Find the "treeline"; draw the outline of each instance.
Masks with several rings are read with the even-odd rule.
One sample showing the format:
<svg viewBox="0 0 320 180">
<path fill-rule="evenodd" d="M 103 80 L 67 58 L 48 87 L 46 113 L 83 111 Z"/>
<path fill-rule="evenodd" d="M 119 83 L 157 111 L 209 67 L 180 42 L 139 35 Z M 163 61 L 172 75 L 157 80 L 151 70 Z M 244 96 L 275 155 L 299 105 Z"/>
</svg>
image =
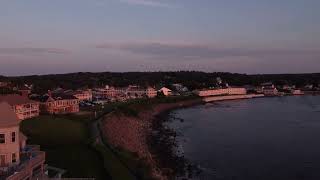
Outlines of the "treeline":
<svg viewBox="0 0 320 180">
<path fill-rule="evenodd" d="M 216 82 L 216 78 L 218 77 L 232 85 L 238 86 L 239 85 L 257 85 L 262 83 L 271 81 L 277 85 L 288 84 L 293 84 L 299 86 L 310 84 L 318 85 L 320 82 L 320 73 L 306 74 L 269 74 L 253 75 L 219 72 L 209 73 L 194 71 L 180 71 L 176 72 L 131 72 L 119 73 L 111 72 L 93 73 L 85 72 L 65 74 L 47 75 L 22 76 L 18 77 L 1 77 L 0 79 L 6 79 L 16 84 L 21 85 L 25 83 L 34 85 L 34 92 L 45 92 L 49 89 L 53 89 L 57 87 L 60 87 L 68 89 L 89 88 L 99 87 L 107 85 L 118 86 L 122 87 L 131 84 L 143 86 L 154 86 L 158 87 L 163 86 L 169 86 L 173 83 L 181 83 L 191 89 L 203 88 L 207 87 L 214 86 Z"/>
</svg>

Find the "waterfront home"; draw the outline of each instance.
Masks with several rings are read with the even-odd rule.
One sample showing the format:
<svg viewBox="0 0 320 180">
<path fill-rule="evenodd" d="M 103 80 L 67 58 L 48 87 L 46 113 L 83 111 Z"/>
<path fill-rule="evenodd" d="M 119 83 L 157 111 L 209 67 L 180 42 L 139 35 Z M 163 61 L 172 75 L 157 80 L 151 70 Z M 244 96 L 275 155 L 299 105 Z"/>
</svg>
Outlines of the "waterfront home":
<svg viewBox="0 0 320 180">
<path fill-rule="evenodd" d="M 275 96 L 279 95 L 279 90 L 278 92 L 277 88 L 273 87 L 267 87 L 263 88 L 263 94 L 266 96 Z"/>
<path fill-rule="evenodd" d="M 46 178 L 45 171 L 45 152 L 40 151 L 39 146 L 26 145 L 26 137 L 20 132 L 19 127 L 19 123 L 20 121 L 15 113 L 12 109 L 11 105 L 5 102 L 0 102 L 0 180 L 25 180 Z"/>
<path fill-rule="evenodd" d="M 212 96 L 230 95 L 245 95 L 247 94 L 247 90 L 245 88 L 239 87 L 230 87 L 226 88 L 217 88 L 209 89 L 195 90 L 194 93 L 199 96 L 201 97 Z"/>
<path fill-rule="evenodd" d="M 11 107 L 16 114 L 18 118 L 18 119 L 22 120 L 39 116 L 40 109 L 39 108 L 39 102 L 34 101 L 29 99 L 27 96 L 23 96 L 15 94 L 9 94 L 11 95 L 6 95 L 0 96 L 0 102 L 7 102 Z"/>
<path fill-rule="evenodd" d="M 54 94 L 49 91 L 48 90 L 48 94 L 46 94 L 37 98 L 38 101 L 40 101 L 40 108 L 41 112 L 52 114 L 60 114 L 75 113 L 79 112 L 79 101 L 75 96 L 66 94 Z"/>
<path fill-rule="evenodd" d="M 165 87 L 163 87 L 158 91 L 161 93 L 165 96 L 169 96 L 172 95 L 172 90 L 169 89 Z"/>
</svg>

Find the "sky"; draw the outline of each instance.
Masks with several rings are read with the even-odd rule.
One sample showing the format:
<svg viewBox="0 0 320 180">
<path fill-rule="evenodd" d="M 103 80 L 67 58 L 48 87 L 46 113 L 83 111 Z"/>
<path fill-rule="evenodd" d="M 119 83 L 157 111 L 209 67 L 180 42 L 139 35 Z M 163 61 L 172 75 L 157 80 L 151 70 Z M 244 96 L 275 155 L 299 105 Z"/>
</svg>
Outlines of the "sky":
<svg viewBox="0 0 320 180">
<path fill-rule="evenodd" d="M 162 71 L 193 70 L 211 72 L 229 72 L 253 74 L 262 73 L 305 73 L 320 72 L 320 0 L 314 0 L 147 0 L 0 0 L 0 74 L 9 76 L 39 74 L 51 74 L 75 72 L 99 72 L 110 71 L 115 72 L 138 71 Z"/>
</svg>

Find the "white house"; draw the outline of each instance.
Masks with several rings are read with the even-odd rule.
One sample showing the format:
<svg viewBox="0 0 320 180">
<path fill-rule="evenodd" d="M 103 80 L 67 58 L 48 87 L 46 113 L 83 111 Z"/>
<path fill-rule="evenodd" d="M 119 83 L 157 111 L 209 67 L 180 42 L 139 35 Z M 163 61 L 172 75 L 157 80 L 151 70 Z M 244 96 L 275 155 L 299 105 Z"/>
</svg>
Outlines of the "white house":
<svg viewBox="0 0 320 180">
<path fill-rule="evenodd" d="M 163 87 L 158 91 L 161 92 L 166 96 L 168 96 L 172 95 L 172 90 L 169 89 L 165 87 Z"/>
</svg>

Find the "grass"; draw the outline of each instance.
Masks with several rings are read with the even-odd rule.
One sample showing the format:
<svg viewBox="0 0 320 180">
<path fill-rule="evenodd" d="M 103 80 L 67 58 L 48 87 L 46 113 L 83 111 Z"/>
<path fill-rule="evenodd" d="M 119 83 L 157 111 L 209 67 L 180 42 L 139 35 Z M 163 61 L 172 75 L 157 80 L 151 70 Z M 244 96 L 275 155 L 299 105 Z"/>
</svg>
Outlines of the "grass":
<svg viewBox="0 0 320 180">
<path fill-rule="evenodd" d="M 90 139 L 90 130 L 89 125 L 93 118 L 93 114 L 89 112 L 78 115 L 73 114 L 67 115 L 55 115 L 57 116 L 42 115 L 36 118 L 22 121 L 20 128 L 23 133 L 28 137 L 28 143 L 40 145 L 42 150 L 46 152 L 46 164 L 67 170 L 64 177 L 81 178 L 94 178 L 104 180 L 108 179 L 121 180 L 133 179 L 132 174 L 128 171 L 127 167 L 142 179 L 148 179 L 150 171 L 140 158 L 139 160 L 136 155 L 122 150 L 114 149 L 112 150 L 99 144 L 92 145 L 92 139 Z M 194 99 L 194 97 L 170 97 L 168 98 L 140 99 L 132 100 L 125 102 L 111 103 L 104 106 L 103 110 L 100 106 L 93 110 L 108 112 L 115 111 L 136 117 L 141 109 L 152 108 L 153 105 L 161 103 L 173 103 L 181 101 Z M 116 156 L 113 151 L 117 152 Z M 106 144 L 107 142 L 104 138 Z"/>
<path fill-rule="evenodd" d="M 53 166 L 67 170 L 65 177 L 93 177 L 97 179 L 107 179 L 110 177 L 103 167 L 103 161 L 100 154 L 97 151 L 90 147 L 90 133 L 87 125 L 90 120 L 89 115 L 83 115 L 79 116 L 75 115 L 65 115 L 61 116 L 41 116 L 31 119 L 22 121 L 21 126 L 21 130 L 28 138 L 28 143 L 41 145 L 41 149 L 46 152 L 46 162 L 51 166 Z"/>
<path fill-rule="evenodd" d="M 103 158 L 105 170 L 109 172 L 113 180 L 127 180 L 134 179 L 134 177 L 127 169 L 117 158 L 110 150 L 106 148 L 102 145 L 97 144 L 93 146 L 95 147 L 95 149 L 101 154 Z"/>
</svg>

